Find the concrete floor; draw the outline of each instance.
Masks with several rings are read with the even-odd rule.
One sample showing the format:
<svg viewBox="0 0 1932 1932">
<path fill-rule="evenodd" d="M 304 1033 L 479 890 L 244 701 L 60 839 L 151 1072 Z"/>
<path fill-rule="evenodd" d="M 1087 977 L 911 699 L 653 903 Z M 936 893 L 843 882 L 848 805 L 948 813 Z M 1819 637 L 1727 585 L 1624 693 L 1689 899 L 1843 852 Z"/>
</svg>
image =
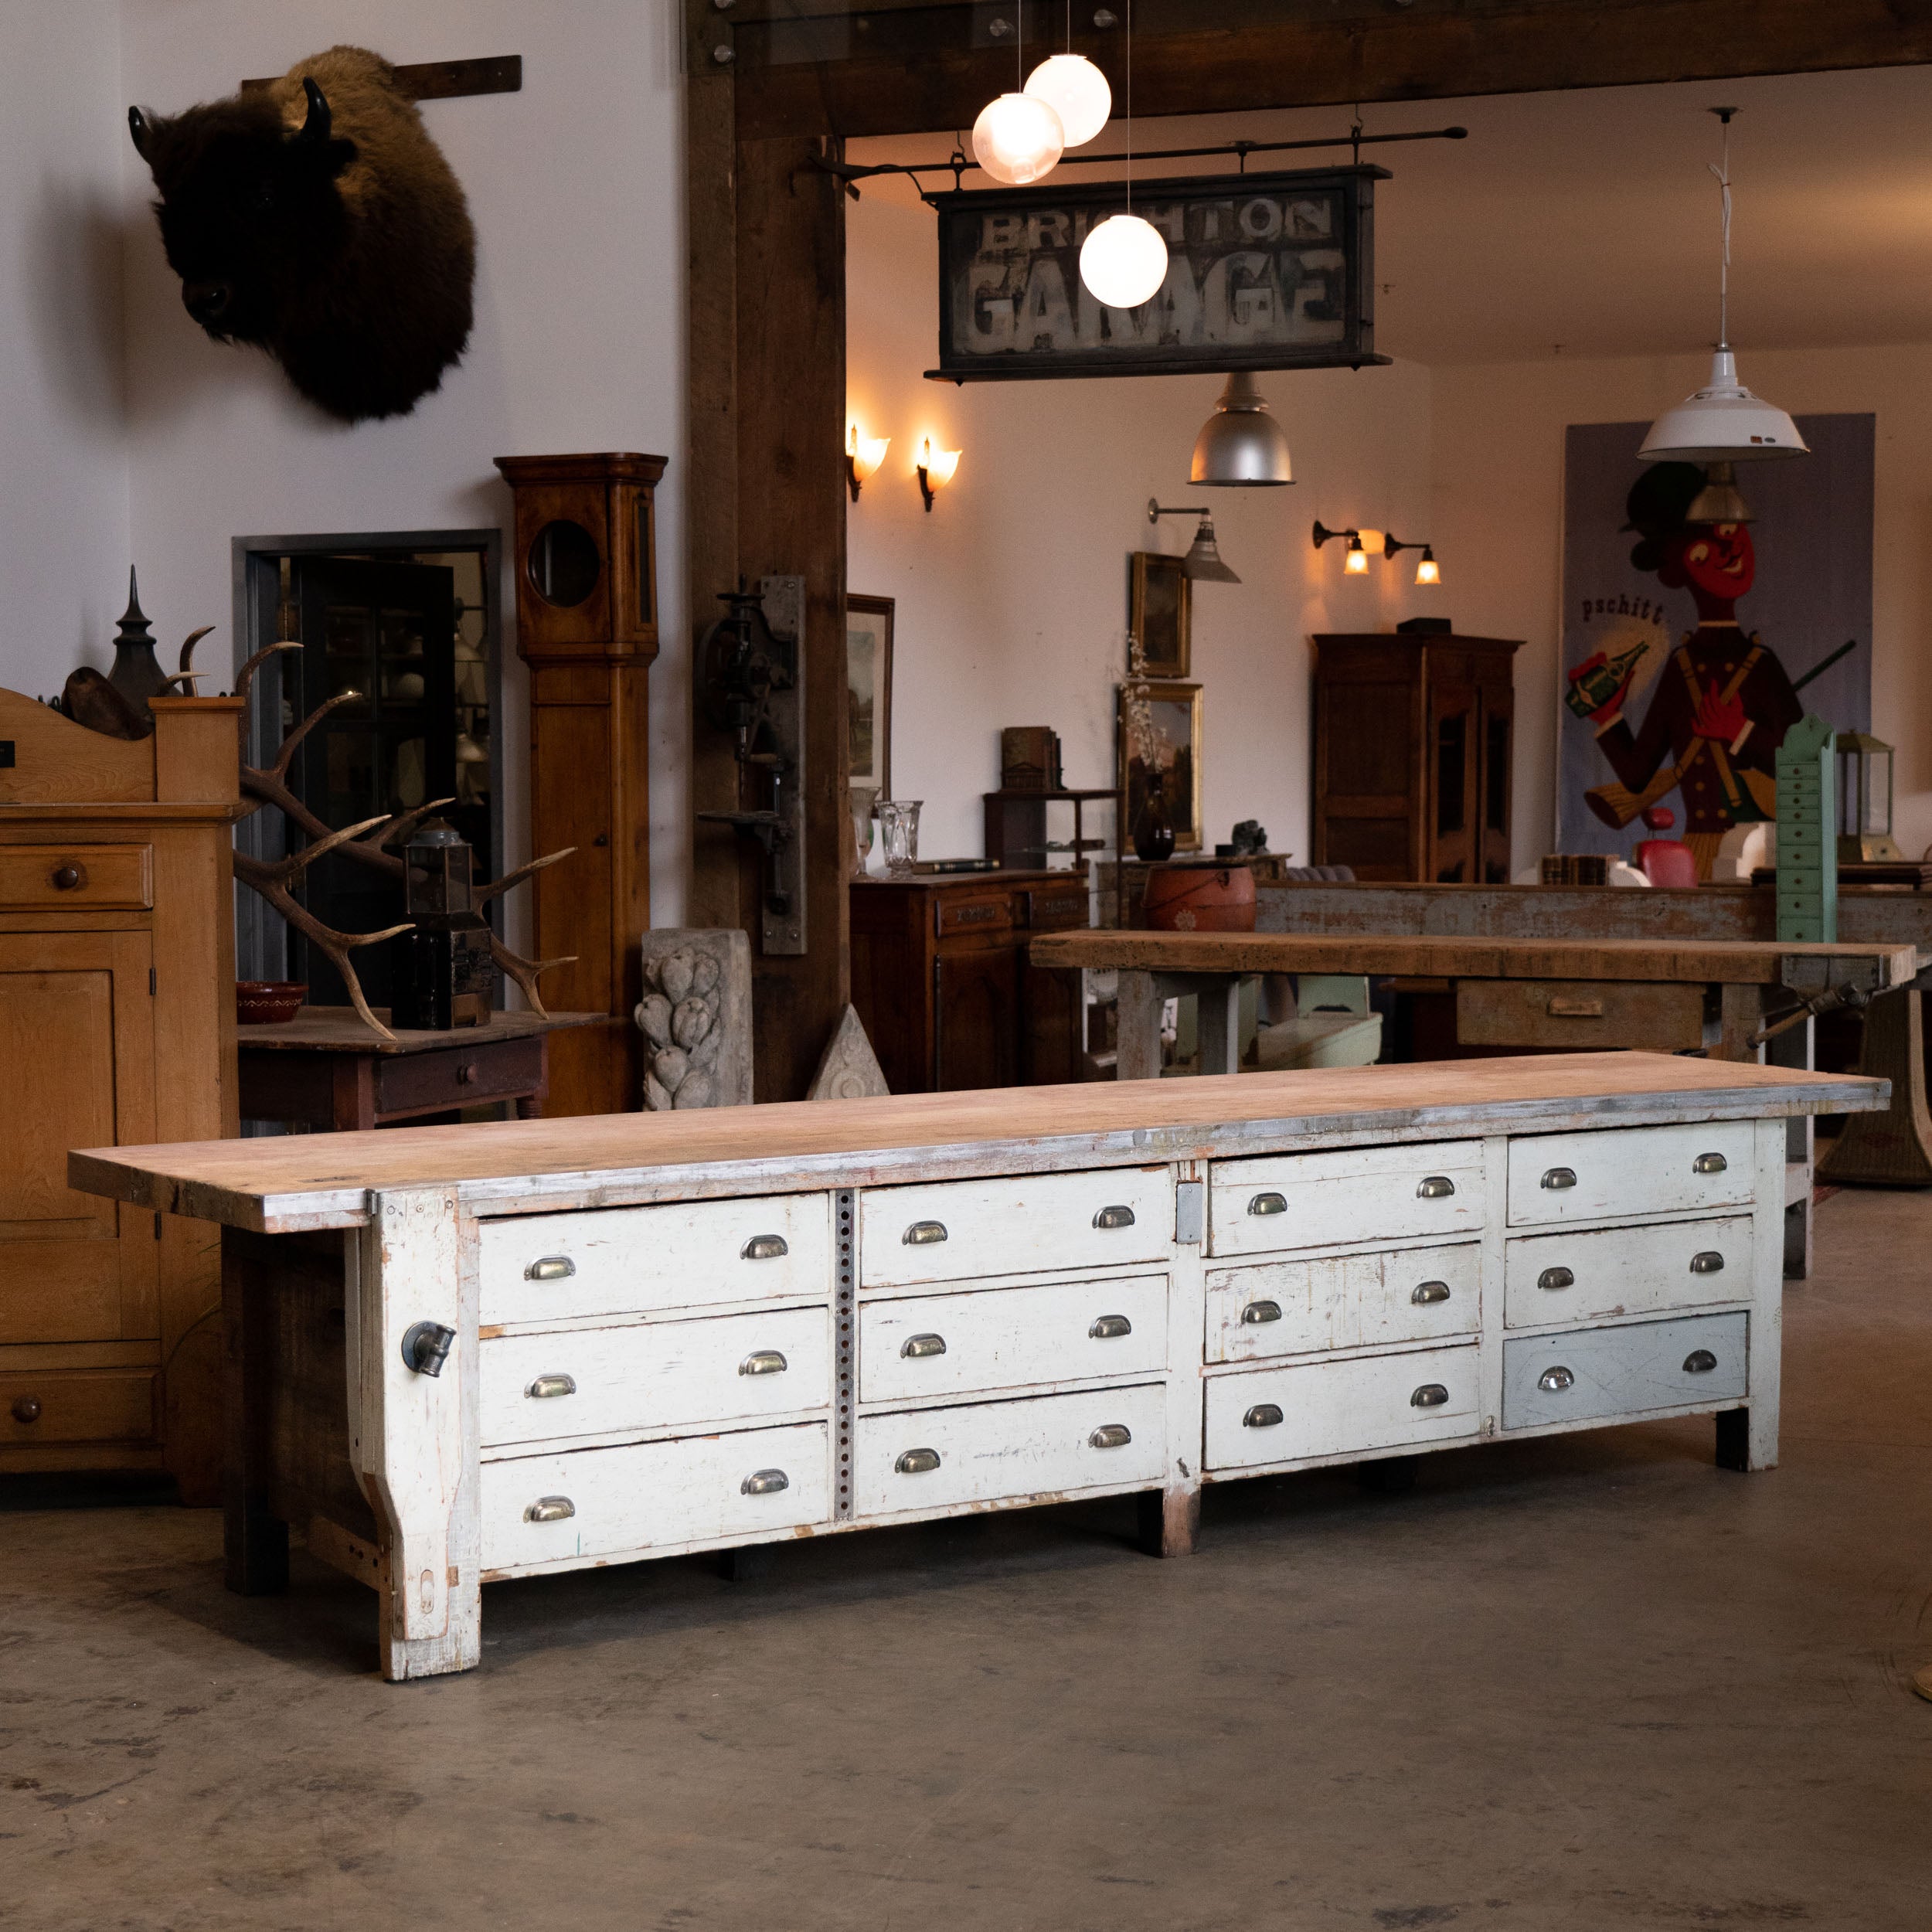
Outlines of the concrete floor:
<svg viewBox="0 0 1932 1932">
<path fill-rule="evenodd" d="M 1130 1550 L 1130 1509 L 1113 1502 L 784 1547 L 764 1581 L 733 1585 L 693 1560 L 492 1587 L 485 1594 L 485 1665 L 468 1676 L 393 1688 L 374 1676 L 371 1596 L 298 1553 L 291 1597 L 244 1602 L 221 1587 L 217 1517 L 164 1506 L 47 1508 L 48 1495 L 0 1487 L 0 1927 L 133 1932 L 443 1926 L 647 1932 L 1129 1932 L 1433 1927 L 1495 1932 L 1810 1926 L 1837 1932 L 1920 1932 L 1932 1923 L 1932 1708 L 1905 1688 L 1932 1634 L 1932 1196 L 1842 1194 L 1821 1211 L 1821 1274 L 1789 1300 L 1784 1468 L 1753 1478 L 1714 1469 L 1708 1423 L 1614 1431 L 1438 1456 L 1408 1497 L 1368 1496 L 1345 1475 L 1308 1476 L 1211 1490 L 1200 1555 L 1162 1564 Z"/>
</svg>

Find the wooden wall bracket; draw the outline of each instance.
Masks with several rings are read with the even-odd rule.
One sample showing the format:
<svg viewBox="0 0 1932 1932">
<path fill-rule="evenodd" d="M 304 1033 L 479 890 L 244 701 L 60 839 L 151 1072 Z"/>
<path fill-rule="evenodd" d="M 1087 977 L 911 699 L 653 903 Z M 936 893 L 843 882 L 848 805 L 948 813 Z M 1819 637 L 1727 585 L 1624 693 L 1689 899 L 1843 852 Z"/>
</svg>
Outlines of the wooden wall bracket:
<svg viewBox="0 0 1932 1932">
<path fill-rule="evenodd" d="M 522 56 L 512 55 L 396 66 L 394 71 L 399 81 L 413 99 L 420 100 L 521 91 L 522 82 Z M 247 78 L 240 85 L 243 94 L 267 90 L 280 77 Z"/>
</svg>

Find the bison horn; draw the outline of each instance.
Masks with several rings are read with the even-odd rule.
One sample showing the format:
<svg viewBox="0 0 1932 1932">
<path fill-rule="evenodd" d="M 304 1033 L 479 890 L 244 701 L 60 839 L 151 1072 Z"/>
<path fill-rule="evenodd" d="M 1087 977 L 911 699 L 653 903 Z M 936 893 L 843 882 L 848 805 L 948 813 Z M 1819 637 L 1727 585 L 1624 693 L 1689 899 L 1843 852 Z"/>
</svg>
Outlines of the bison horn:
<svg viewBox="0 0 1932 1932">
<path fill-rule="evenodd" d="M 304 142 L 319 145 L 328 141 L 332 131 L 332 113 L 325 95 L 311 77 L 304 77 L 303 85 L 308 103 L 307 117 L 298 138 Z"/>
<path fill-rule="evenodd" d="M 151 131 L 150 124 L 138 106 L 130 106 L 128 117 L 132 140 L 138 152 L 145 158 L 148 158 Z"/>
</svg>

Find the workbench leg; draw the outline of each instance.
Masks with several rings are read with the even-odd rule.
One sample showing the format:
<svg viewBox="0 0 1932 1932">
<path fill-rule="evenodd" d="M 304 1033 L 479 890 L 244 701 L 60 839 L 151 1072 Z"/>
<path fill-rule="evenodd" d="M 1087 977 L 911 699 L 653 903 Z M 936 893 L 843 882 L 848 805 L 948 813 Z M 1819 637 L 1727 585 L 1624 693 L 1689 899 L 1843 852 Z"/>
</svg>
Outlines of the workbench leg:
<svg viewBox="0 0 1932 1932">
<path fill-rule="evenodd" d="M 1805 1114 L 1786 1122 L 1786 1179 L 1784 1232 L 1784 1274 L 1786 1281 L 1808 1279 L 1812 1267 L 1815 1148 L 1814 1117 Z M 1795 1070 L 1815 1070 L 1815 1020 L 1808 1017 L 1766 1044 L 1767 1063 Z"/>
<path fill-rule="evenodd" d="M 1764 1048 L 1750 1044 L 1751 1037 L 1763 1026 L 1767 993 L 1774 990 L 1757 985 L 1724 984 L 1720 988 L 1720 1043 L 1712 1058 L 1754 1064 L 1762 1060 Z"/>
<path fill-rule="evenodd" d="M 376 1125 L 375 1102 L 375 1056 L 345 1052 L 332 1056 L 333 1131 L 371 1131 Z"/>
<path fill-rule="evenodd" d="M 1163 1002 L 1151 972 L 1122 968 L 1117 975 L 1117 1030 L 1116 1076 L 1118 1080 L 1158 1079 L 1162 1072 L 1161 1016 Z"/>
<path fill-rule="evenodd" d="M 1243 981 L 1239 975 L 1227 975 L 1205 983 L 1198 995 L 1197 1038 L 1199 1045 L 1199 1071 L 1202 1075 L 1234 1074 L 1240 1072 L 1240 1003 Z"/>
<path fill-rule="evenodd" d="M 1198 1485 L 1141 1493 L 1137 1498 L 1138 1542 L 1145 1554 L 1172 1558 L 1194 1553 L 1199 1529 L 1200 1492 Z"/>
<path fill-rule="evenodd" d="M 1716 1464 L 1723 1468 L 1753 1471 L 1774 1469 L 1778 1461 L 1781 1375 L 1783 1256 L 1777 1237 L 1783 1226 L 1786 1140 L 1783 1121 L 1760 1120 L 1754 1124 L 1753 1181 L 1754 1250 L 1747 1332 L 1747 1406 L 1719 1413 L 1715 1419 Z"/>
<path fill-rule="evenodd" d="M 267 1237 L 227 1228 L 223 1230 L 223 1317 L 224 1335 L 224 1419 L 226 1438 L 223 1481 L 225 1578 L 228 1588 L 243 1595 L 274 1594 L 286 1590 L 288 1580 L 288 1529 L 269 1508 L 269 1434 L 272 1367 L 266 1298 L 274 1293 L 272 1250 Z"/>
</svg>

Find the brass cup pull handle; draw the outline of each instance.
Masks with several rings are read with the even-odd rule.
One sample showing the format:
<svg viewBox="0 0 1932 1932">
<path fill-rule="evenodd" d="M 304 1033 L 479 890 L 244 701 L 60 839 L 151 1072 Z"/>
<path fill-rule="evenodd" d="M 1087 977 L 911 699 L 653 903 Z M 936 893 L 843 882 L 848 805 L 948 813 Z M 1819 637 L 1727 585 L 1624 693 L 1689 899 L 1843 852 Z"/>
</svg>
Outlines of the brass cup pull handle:
<svg viewBox="0 0 1932 1932">
<path fill-rule="evenodd" d="M 49 883 L 56 889 L 64 891 L 76 889 L 85 885 L 87 877 L 86 869 L 77 863 L 68 862 L 56 868 L 49 875 Z"/>
<path fill-rule="evenodd" d="M 1540 1185 L 1544 1190 L 1562 1191 L 1573 1189 L 1577 1184 L 1577 1178 L 1573 1170 L 1566 1167 L 1554 1167 L 1545 1172 L 1541 1179 Z"/>
<path fill-rule="evenodd" d="M 916 1222 L 907 1227 L 902 1237 L 903 1245 L 929 1245 L 943 1243 L 948 1239 L 947 1230 L 943 1222 L 929 1220 Z"/>
<path fill-rule="evenodd" d="M 574 1263 L 566 1256 L 549 1256 L 533 1260 L 525 1269 L 525 1278 L 534 1281 L 549 1281 L 569 1278 L 575 1275 Z"/>
<path fill-rule="evenodd" d="M 1575 1277 L 1573 1270 L 1566 1267 L 1556 1266 L 1543 1270 L 1538 1276 L 1537 1284 L 1540 1290 L 1553 1291 L 1567 1289 L 1574 1285 Z"/>
<path fill-rule="evenodd" d="M 1269 1402 L 1251 1406 L 1243 1417 L 1243 1427 L 1253 1428 L 1270 1427 L 1281 1424 L 1284 1420 L 1283 1410 L 1277 1405 Z"/>
<path fill-rule="evenodd" d="M 1601 999 L 1559 995 L 1550 997 L 1546 1003 L 1546 1011 L 1548 1016 L 1558 1018 L 1600 1019 L 1604 1015 L 1604 1002 Z"/>
<path fill-rule="evenodd" d="M 1091 1432 L 1088 1438 L 1089 1445 L 1097 1449 L 1107 1450 L 1126 1446 L 1131 1442 L 1131 1430 L 1124 1424 L 1114 1423 L 1098 1427 Z"/>
<path fill-rule="evenodd" d="M 1563 1393 L 1573 1386 L 1576 1379 L 1573 1372 L 1566 1367 L 1560 1366 L 1546 1369 L 1538 1379 L 1537 1386 L 1539 1389 L 1549 1393 Z"/>
<path fill-rule="evenodd" d="M 1428 1175 L 1420 1181 L 1417 1189 L 1417 1197 L 1425 1199 L 1444 1199 L 1454 1196 L 1456 1191 L 1454 1183 L 1449 1177 L 1440 1175 Z"/>
<path fill-rule="evenodd" d="M 1094 1216 L 1092 1225 L 1097 1230 L 1115 1230 L 1131 1227 L 1135 1224 L 1135 1215 L 1131 1207 L 1124 1205 L 1113 1205 L 1101 1208 Z"/>
<path fill-rule="evenodd" d="M 916 1359 L 940 1356 L 947 1353 L 947 1345 L 943 1336 L 935 1333 L 924 1333 L 910 1337 L 901 1347 L 900 1353 L 903 1358 Z"/>
<path fill-rule="evenodd" d="M 575 1515 L 574 1505 L 571 1499 L 564 1496 L 547 1496 L 541 1498 L 527 1507 L 524 1513 L 525 1520 L 532 1522 L 550 1522 L 569 1519 Z"/>
<path fill-rule="evenodd" d="M 783 1257 L 788 1253 L 788 1244 L 784 1236 L 767 1234 L 752 1236 L 741 1250 L 741 1259 L 754 1261 Z"/>
<path fill-rule="evenodd" d="M 1421 1385 L 1415 1389 L 1410 1398 L 1411 1406 L 1423 1409 L 1437 1408 L 1446 1406 L 1450 1400 L 1449 1393 L 1445 1386 L 1437 1383 Z"/>
<path fill-rule="evenodd" d="M 1107 1315 L 1097 1318 L 1090 1325 L 1088 1332 L 1090 1338 L 1111 1339 L 1128 1337 L 1133 1332 L 1130 1318 L 1121 1315 Z"/>
<path fill-rule="evenodd" d="M 526 1387 L 526 1396 L 535 1399 L 549 1399 L 570 1396 L 576 1393 L 577 1386 L 573 1377 L 567 1374 L 549 1374 L 538 1376 Z"/>
<path fill-rule="evenodd" d="M 740 1363 L 739 1372 L 741 1376 L 756 1376 L 773 1375 L 785 1372 L 788 1367 L 787 1358 L 780 1351 L 767 1349 L 753 1352 Z"/>
<path fill-rule="evenodd" d="M 777 1493 L 787 1490 L 789 1487 L 788 1477 L 784 1471 L 774 1468 L 758 1471 L 747 1477 L 741 1484 L 741 1493 L 747 1495 L 758 1495 Z"/>
<path fill-rule="evenodd" d="M 1692 1162 L 1693 1173 L 1701 1175 L 1712 1175 L 1727 1172 L 1728 1163 L 1726 1156 L 1719 1152 L 1707 1152 L 1697 1156 Z"/>
<path fill-rule="evenodd" d="M 1707 1373 L 1715 1370 L 1718 1365 L 1716 1355 L 1709 1349 L 1699 1349 L 1694 1351 L 1685 1358 L 1683 1365 L 1684 1372 L 1692 1374 Z"/>
<path fill-rule="evenodd" d="M 1725 1266 L 1725 1257 L 1720 1251 L 1705 1250 L 1695 1253 L 1689 1262 L 1689 1271 L 1695 1275 L 1711 1275 L 1723 1271 Z"/>
<path fill-rule="evenodd" d="M 10 1413 L 17 1423 L 25 1425 L 32 1423 L 39 1419 L 43 1412 L 43 1406 L 39 1398 L 31 1395 L 22 1395 L 15 1399 L 11 1406 Z"/>
<path fill-rule="evenodd" d="M 1410 1298 L 1413 1304 L 1419 1305 L 1430 1305 L 1443 1303 L 1451 1298 L 1451 1289 L 1447 1283 L 1438 1280 L 1421 1282 L 1413 1290 Z"/>
<path fill-rule="evenodd" d="M 1284 1196 L 1279 1192 L 1268 1192 L 1256 1195 L 1250 1201 L 1247 1211 L 1250 1216 L 1266 1216 L 1284 1213 L 1287 1207 Z"/>
<path fill-rule="evenodd" d="M 1279 1304 L 1271 1300 L 1259 1300 L 1247 1304 L 1243 1309 L 1240 1319 L 1243 1325 L 1257 1325 L 1277 1321 L 1283 1318 L 1283 1311 Z"/>
<path fill-rule="evenodd" d="M 937 1451 L 928 1447 L 919 1447 L 904 1451 L 895 1460 L 894 1468 L 898 1474 L 913 1475 L 933 1472 L 940 1468 L 941 1458 Z"/>
</svg>

